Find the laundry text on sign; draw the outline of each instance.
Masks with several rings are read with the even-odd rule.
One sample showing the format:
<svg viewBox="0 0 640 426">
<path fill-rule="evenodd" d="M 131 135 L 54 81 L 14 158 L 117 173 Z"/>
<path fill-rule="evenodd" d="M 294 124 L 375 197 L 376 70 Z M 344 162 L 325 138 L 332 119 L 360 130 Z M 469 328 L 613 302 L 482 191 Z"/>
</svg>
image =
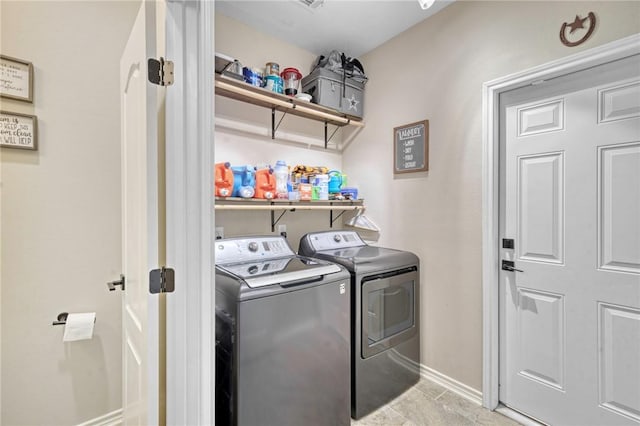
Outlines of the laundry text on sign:
<svg viewBox="0 0 640 426">
<path fill-rule="evenodd" d="M 427 159 L 428 151 L 428 119 L 420 122 L 410 124 L 405 126 L 397 127 L 394 130 L 394 173 L 401 173 L 421 171 L 428 171 L 428 165 Z"/>
</svg>

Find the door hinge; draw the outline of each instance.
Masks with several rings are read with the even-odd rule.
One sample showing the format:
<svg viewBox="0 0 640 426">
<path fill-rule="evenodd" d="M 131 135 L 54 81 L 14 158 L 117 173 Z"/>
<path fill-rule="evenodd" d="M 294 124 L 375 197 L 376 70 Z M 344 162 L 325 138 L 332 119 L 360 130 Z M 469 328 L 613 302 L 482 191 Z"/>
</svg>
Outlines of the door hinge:
<svg viewBox="0 0 640 426">
<path fill-rule="evenodd" d="M 165 86 L 169 86 L 173 84 L 174 80 L 174 63 L 171 61 L 166 61 L 164 58 L 160 57 L 160 59 L 150 58 L 148 60 L 148 80 L 152 83 L 158 85 Z"/>
<path fill-rule="evenodd" d="M 175 287 L 175 282 L 174 278 L 175 274 L 173 269 L 169 268 L 161 267 L 163 268 L 151 270 L 149 276 L 149 290 L 151 294 L 166 293 L 170 293 L 174 291 Z"/>
</svg>

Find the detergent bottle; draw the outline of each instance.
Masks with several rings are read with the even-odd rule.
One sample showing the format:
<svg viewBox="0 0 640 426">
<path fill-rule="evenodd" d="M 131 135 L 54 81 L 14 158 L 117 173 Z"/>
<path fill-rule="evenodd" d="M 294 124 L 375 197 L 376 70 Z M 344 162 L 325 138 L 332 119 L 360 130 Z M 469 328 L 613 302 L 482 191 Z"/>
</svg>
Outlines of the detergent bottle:
<svg viewBox="0 0 640 426">
<path fill-rule="evenodd" d="M 288 199 L 288 190 L 287 185 L 288 181 L 289 173 L 288 167 L 284 161 L 278 160 L 274 168 L 274 174 L 276 182 L 276 198 L 281 199 Z"/>
<path fill-rule="evenodd" d="M 255 198 L 268 199 L 273 199 L 275 196 L 276 184 L 276 180 L 273 174 L 273 170 L 271 167 L 258 170 L 257 169 L 255 177 L 256 179 L 255 194 Z"/>
<path fill-rule="evenodd" d="M 251 166 L 247 166 L 247 170 L 244 174 L 244 177 L 242 185 L 240 188 L 239 193 L 240 197 L 245 198 L 252 198 L 255 194 L 255 185 L 256 183 L 255 178 L 255 174 L 256 168 Z"/>
<path fill-rule="evenodd" d="M 336 170 L 332 170 L 328 172 L 329 178 L 328 193 L 333 194 L 340 193 L 341 188 L 343 184 L 343 176 L 341 172 Z"/>
<path fill-rule="evenodd" d="M 228 197 L 232 195 L 234 183 L 234 176 L 232 171 L 230 168 L 230 162 L 225 162 L 223 163 L 215 163 L 215 195 L 222 197 Z"/>
<path fill-rule="evenodd" d="M 255 171 L 255 167 L 248 165 L 244 166 L 235 166 L 231 167 L 234 177 L 234 184 L 232 197 L 253 198 L 255 191 L 255 180 L 254 175 Z"/>
</svg>

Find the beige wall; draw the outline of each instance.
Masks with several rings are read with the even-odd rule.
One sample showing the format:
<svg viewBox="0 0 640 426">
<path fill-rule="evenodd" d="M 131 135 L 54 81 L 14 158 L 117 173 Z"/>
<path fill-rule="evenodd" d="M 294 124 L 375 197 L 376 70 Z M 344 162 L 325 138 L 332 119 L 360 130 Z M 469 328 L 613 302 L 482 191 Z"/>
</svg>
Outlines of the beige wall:
<svg viewBox="0 0 640 426">
<path fill-rule="evenodd" d="M 421 286 L 422 363 L 478 390 L 482 389 L 482 292 L 481 211 L 482 114 L 481 93 L 482 83 L 635 33 L 640 32 L 640 2 L 508 2 L 458 1 L 439 13 L 364 56 L 362 60 L 369 77 L 365 95 L 366 127 L 344 153 L 343 162 L 350 170 L 351 183 L 357 184 L 367 196 L 367 214 L 383 228 L 380 243 L 416 252 L 422 261 Z M 393 127 L 423 119 L 430 120 L 429 172 L 393 178 L 392 166 Z M 576 14 L 585 15 L 592 10 L 598 18 L 598 27 L 590 40 L 578 48 L 564 47 L 559 40 L 559 28 L 564 21 L 572 22 Z"/>
<path fill-rule="evenodd" d="M 105 283 L 119 277 L 121 261 L 120 194 L 119 59 L 137 10 L 137 2 L 40 2 L 3 0 L 0 4 L 1 12 L 0 52 L 33 62 L 35 69 L 35 96 L 33 104 L 2 100 L 1 109 L 38 115 L 39 151 L 1 150 L 2 290 L 1 323 L 2 351 L 1 380 L 2 384 L 1 421 L 3 425 L 72 425 L 103 415 L 121 407 L 121 333 L 120 294 L 108 292 Z M 74 312 L 98 312 L 93 340 L 69 343 L 62 343 L 63 327 L 50 325 L 61 311 Z"/>
</svg>

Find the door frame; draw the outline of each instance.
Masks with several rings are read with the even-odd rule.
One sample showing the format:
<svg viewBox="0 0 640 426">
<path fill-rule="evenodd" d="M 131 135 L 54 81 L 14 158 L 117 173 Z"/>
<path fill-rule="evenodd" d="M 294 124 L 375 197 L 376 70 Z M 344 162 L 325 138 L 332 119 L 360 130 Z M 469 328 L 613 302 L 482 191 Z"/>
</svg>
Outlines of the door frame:
<svg viewBox="0 0 640 426">
<path fill-rule="evenodd" d="M 545 64 L 484 83 L 482 91 L 483 154 L 482 161 L 482 185 L 483 195 L 482 207 L 483 325 L 483 383 L 482 402 L 484 407 L 493 410 L 499 406 L 499 355 L 500 351 L 499 332 L 499 245 L 500 167 L 500 112 L 499 95 L 503 92 L 536 84 L 542 81 L 580 71 L 640 53 L 640 33 L 630 36 L 562 58 Z"/>
<path fill-rule="evenodd" d="M 210 1 L 167 0 L 166 57 L 174 62 L 174 84 L 166 88 L 166 142 L 165 151 L 166 173 L 166 266 L 175 269 L 175 291 L 166 295 L 166 424 L 212 425 L 215 418 L 215 339 L 214 309 L 215 303 L 213 254 L 213 139 L 214 89 L 213 85 L 214 19 L 214 3 Z"/>
</svg>

